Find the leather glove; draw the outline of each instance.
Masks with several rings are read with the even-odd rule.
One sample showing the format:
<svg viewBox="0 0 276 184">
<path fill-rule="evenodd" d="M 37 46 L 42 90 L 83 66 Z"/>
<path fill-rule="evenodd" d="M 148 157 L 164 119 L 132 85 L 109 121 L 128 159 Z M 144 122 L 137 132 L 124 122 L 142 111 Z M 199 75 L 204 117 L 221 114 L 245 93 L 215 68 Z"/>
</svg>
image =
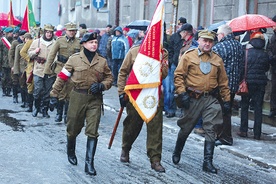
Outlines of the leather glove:
<svg viewBox="0 0 276 184">
<path fill-rule="evenodd" d="M 90 92 L 91 90 L 92 94 L 96 94 L 101 92 L 104 91 L 104 85 L 101 83 L 93 83 L 90 88 Z"/>
<path fill-rule="evenodd" d="M 128 100 L 125 93 L 124 93 L 120 95 L 119 94 L 119 99 L 121 107 L 126 107 L 126 105 L 128 102 Z"/>
<path fill-rule="evenodd" d="M 50 111 L 53 111 L 56 106 L 57 106 L 58 100 L 56 97 L 51 97 L 50 100 L 49 107 Z"/>
<path fill-rule="evenodd" d="M 228 102 L 223 102 L 223 114 L 225 115 L 230 113 L 231 111 L 231 109 L 230 102 L 226 101 Z"/>
<path fill-rule="evenodd" d="M 190 105 L 190 97 L 188 93 L 187 92 L 183 92 L 185 93 L 182 93 L 178 95 L 176 95 L 176 103 L 179 108 L 189 109 Z"/>
</svg>

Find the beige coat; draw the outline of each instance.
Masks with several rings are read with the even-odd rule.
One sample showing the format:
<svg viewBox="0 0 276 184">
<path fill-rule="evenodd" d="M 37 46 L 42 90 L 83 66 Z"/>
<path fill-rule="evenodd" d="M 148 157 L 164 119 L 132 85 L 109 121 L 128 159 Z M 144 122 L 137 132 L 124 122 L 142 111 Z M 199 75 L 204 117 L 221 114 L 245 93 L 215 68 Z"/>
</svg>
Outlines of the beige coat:
<svg viewBox="0 0 276 184">
<path fill-rule="evenodd" d="M 49 53 L 54 44 L 55 40 L 53 39 L 50 41 L 46 41 L 41 37 L 42 38 L 35 39 L 32 43 L 28 51 L 29 57 L 34 59 L 34 63 L 33 74 L 43 78 L 44 77 L 44 73 L 45 63 Z M 37 57 L 41 58 L 45 60 L 44 63 L 39 63 L 37 59 L 36 59 Z M 35 52 L 36 48 L 40 48 L 40 52 L 38 54 Z M 50 74 L 52 74 L 51 72 Z"/>
<path fill-rule="evenodd" d="M 30 75 L 33 69 L 33 61 L 31 61 L 29 56 L 28 54 L 28 50 L 30 47 L 33 41 L 34 40 L 28 40 L 24 45 L 20 52 L 21 57 L 27 62 L 26 73 L 26 75 L 27 79 Z"/>
</svg>

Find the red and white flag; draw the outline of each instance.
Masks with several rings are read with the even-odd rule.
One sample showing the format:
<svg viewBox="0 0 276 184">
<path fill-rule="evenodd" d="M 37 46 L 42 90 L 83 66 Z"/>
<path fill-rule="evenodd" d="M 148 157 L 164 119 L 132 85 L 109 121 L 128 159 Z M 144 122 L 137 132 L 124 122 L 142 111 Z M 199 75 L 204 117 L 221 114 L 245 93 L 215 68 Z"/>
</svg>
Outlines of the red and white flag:
<svg viewBox="0 0 276 184">
<path fill-rule="evenodd" d="M 156 9 L 144 40 L 140 47 L 139 53 L 136 58 L 124 90 L 128 96 L 130 101 L 133 105 L 143 120 L 147 123 L 152 120 L 156 113 L 159 102 L 162 82 L 161 79 L 161 65 L 163 42 L 163 27 L 165 11 L 164 7 L 164 0 L 159 0 L 157 4 Z"/>
</svg>

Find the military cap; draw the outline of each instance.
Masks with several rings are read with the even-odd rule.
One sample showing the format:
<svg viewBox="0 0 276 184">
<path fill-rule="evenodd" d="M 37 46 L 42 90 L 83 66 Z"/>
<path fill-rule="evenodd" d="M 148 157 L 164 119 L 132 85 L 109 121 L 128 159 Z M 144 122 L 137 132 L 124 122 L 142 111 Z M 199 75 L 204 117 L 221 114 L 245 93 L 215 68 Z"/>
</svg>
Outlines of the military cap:
<svg viewBox="0 0 276 184">
<path fill-rule="evenodd" d="M 68 31 L 73 30 L 77 30 L 76 24 L 71 22 L 70 22 L 66 24 L 65 25 L 66 30 L 70 30 Z"/>
<path fill-rule="evenodd" d="M 15 27 L 13 30 L 13 34 L 15 34 L 20 32 L 20 28 L 19 27 Z"/>
<path fill-rule="evenodd" d="M 187 22 L 186 18 L 182 17 L 181 16 L 178 20 L 178 24 L 182 23 L 183 24 L 187 23 Z"/>
<path fill-rule="evenodd" d="M 187 23 L 186 23 L 182 25 L 180 29 L 180 31 L 193 31 L 193 26 L 191 24 Z"/>
<path fill-rule="evenodd" d="M 213 31 L 209 31 L 206 29 L 204 30 L 199 31 L 198 37 L 201 38 L 205 38 L 209 39 L 214 40 L 216 36 L 216 33 Z"/>
<path fill-rule="evenodd" d="M 25 38 L 32 39 L 32 35 L 30 33 L 26 33 L 22 36 Z"/>
<path fill-rule="evenodd" d="M 45 24 L 43 29 L 45 30 L 43 31 L 54 31 L 54 26 L 53 26 L 50 24 Z"/>
<path fill-rule="evenodd" d="M 20 30 L 19 32 L 19 36 L 22 36 L 26 33 L 28 32 L 25 30 Z"/>
<path fill-rule="evenodd" d="M 4 32 L 7 33 L 13 32 L 13 28 L 12 27 L 8 27 L 4 29 Z"/>
<path fill-rule="evenodd" d="M 88 41 L 92 40 L 97 39 L 98 35 L 97 32 L 90 32 L 92 33 L 88 33 L 84 34 L 80 42 L 80 44 L 81 44 Z"/>
</svg>

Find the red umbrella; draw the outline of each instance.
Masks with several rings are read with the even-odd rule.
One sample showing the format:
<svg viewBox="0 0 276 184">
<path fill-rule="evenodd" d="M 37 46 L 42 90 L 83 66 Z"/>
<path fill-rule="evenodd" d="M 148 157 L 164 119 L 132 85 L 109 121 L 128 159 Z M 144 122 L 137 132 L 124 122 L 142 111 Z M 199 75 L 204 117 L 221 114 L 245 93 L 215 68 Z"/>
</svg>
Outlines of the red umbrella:
<svg viewBox="0 0 276 184">
<path fill-rule="evenodd" d="M 250 30 L 261 28 L 266 28 L 276 26 L 276 22 L 273 21 L 269 18 L 263 15 L 255 14 L 246 14 L 233 19 L 228 23 L 231 28 L 232 28 L 233 32 L 241 31 L 245 31 Z"/>
<path fill-rule="evenodd" d="M 0 13 L 0 26 L 9 26 L 8 15 L 9 14 L 4 13 Z M 14 17 L 14 24 L 17 25 L 21 23 L 20 20 Z"/>
</svg>

